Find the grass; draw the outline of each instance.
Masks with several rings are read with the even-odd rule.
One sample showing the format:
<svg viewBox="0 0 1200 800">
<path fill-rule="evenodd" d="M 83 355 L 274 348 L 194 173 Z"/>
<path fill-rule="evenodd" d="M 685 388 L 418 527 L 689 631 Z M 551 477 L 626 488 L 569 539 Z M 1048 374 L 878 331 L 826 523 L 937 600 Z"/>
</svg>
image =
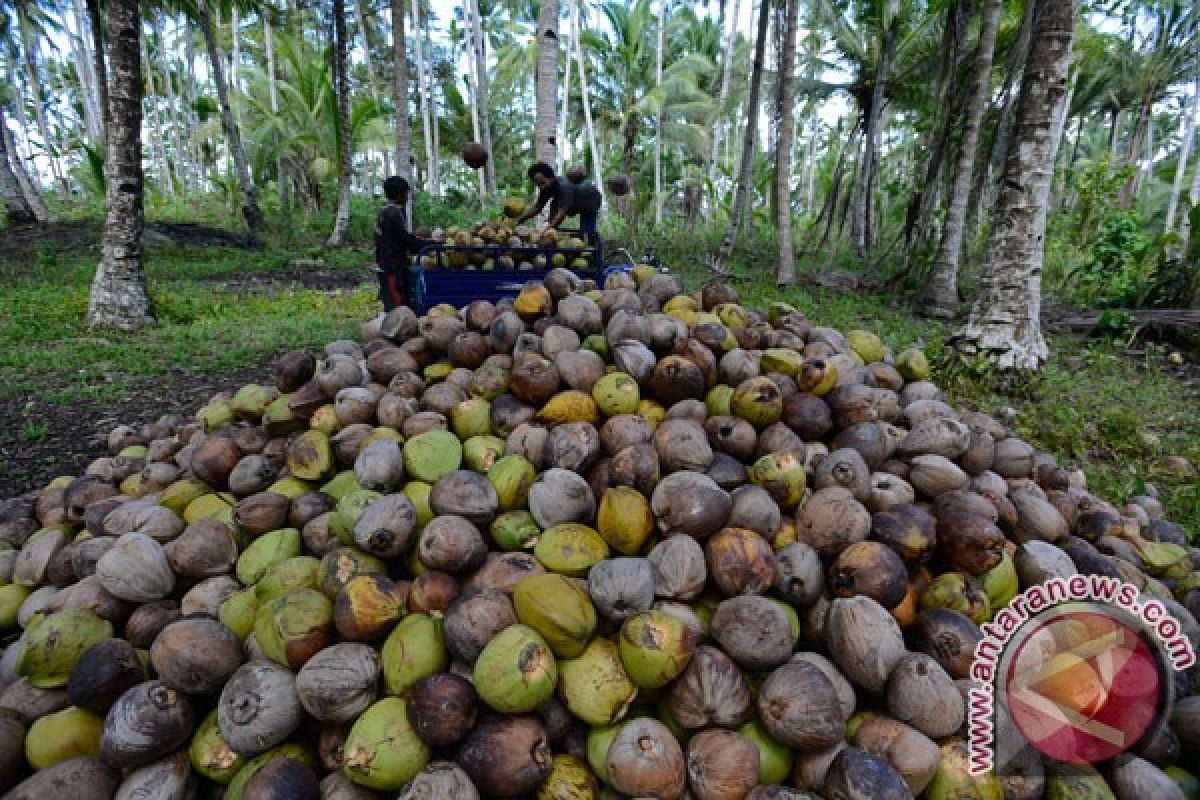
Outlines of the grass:
<svg viewBox="0 0 1200 800">
<path fill-rule="evenodd" d="M 376 303 L 370 287 L 328 291 L 267 283 L 260 287 L 235 282 L 251 277 L 287 279 L 292 253 L 259 253 L 225 248 L 149 249 L 146 272 L 159 325 L 135 336 L 87 329 L 86 322 L 88 295 L 95 256 L 42 250 L 0 287 L 0 305 L 8 311 L 0 323 L 0 395 L 40 392 L 64 404 L 84 397 L 105 403 L 119 397 L 132 386 L 176 369 L 204 373 L 256 365 L 283 351 L 355 335 L 361 322 L 372 314 Z M 330 271 L 347 269 L 362 262 L 362 251 L 346 251 L 325 259 Z M 227 288 L 222 281 L 236 281 Z"/>
</svg>

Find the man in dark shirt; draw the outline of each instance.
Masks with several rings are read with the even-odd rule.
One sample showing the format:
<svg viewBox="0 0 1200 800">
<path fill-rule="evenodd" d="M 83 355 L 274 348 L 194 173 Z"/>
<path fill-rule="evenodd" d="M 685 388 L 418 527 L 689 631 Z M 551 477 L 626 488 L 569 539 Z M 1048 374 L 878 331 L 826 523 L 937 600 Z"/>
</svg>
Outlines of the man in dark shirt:
<svg viewBox="0 0 1200 800">
<path fill-rule="evenodd" d="M 601 196 L 599 190 L 590 182 L 575 184 L 566 178 L 556 176 L 552 167 L 539 161 L 529 168 L 528 175 L 540 191 L 534 206 L 516 219 L 518 225 L 542 213 L 548 203 L 552 206 L 548 225 L 557 229 L 568 216 L 579 216 L 579 229 L 585 232 L 596 234 L 598 212 L 601 206 Z"/>
<path fill-rule="evenodd" d="M 409 301 L 408 282 L 408 266 L 423 243 L 408 231 L 406 208 L 411 187 L 403 177 L 391 176 L 384 181 L 383 188 L 388 204 L 378 213 L 375 231 L 375 253 L 380 289 L 379 296 L 386 312 Z"/>
</svg>

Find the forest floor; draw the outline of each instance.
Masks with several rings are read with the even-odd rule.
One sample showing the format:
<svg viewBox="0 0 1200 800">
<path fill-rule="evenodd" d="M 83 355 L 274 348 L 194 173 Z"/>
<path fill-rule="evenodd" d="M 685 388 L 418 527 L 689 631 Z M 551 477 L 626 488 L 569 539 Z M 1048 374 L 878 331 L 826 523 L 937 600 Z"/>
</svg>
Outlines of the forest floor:
<svg viewBox="0 0 1200 800">
<path fill-rule="evenodd" d="M 0 328 L 0 498 L 39 487 L 57 475 L 76 474 L 105 450 L 105 433 L 117 424 L 150 421 L 165 413 L 192 413 L 217 391 L 271 378 L 271 362 L 285 351 L 358 335 L 359 324 L 378 310 L 367 249 L 359 247 L 313 257 L 313 248 L 264 248 L 215 228 L 152 225 L 147 250 L 148 279 L 160 325 L 135 337 L 92 334 L 85 325 L 88 289 L 98 254 L 98 224 L 66 222 L 51 235 L 3 240 L 0 256 L 0 307 L 8 309 Z M 951 328 L 918 316 L 904 298 L 876 292 L 821 287 L 810 282 L 784 289 L 775 288 L 760 265 L 774 263 L 767 249 L 751 245 L 732 265 L 730 278 L 748 304 L 760 307 L 780 298 L 800 307 L 816 324 L 875 330 L 897 351 L 912 344 L 923 347 L 937 367 L 935 377 L 957 405 L 1000 415 L 1028 440 L 1086 471 L 1099 494 L 1120 501 L 1152 482 L 1160 488 L 1171 517 L 1200 538 L 1200 481 L 1174 468 L 1170 456 L 1182 456 L 1200 465 L 1200 354 L 1190 353 L 1183 367 L 1170 363 L 1171 346 L 1142 342 L 1132 351 L 1121 342 L 1050 333 L 1051 361 L 1038 376 L 1014 381 L 954 361 L 943 344 Z M 712 250 L 709 243 L 678 237 L 661 241 L 657 254 L 694 289 L 713 276 L 694 257 Z"/>
</svg>

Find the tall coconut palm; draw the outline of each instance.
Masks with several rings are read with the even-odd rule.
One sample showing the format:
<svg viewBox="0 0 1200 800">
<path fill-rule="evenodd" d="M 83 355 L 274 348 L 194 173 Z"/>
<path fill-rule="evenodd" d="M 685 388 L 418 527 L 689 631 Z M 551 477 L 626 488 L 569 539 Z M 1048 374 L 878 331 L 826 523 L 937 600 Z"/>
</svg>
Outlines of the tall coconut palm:
<svg viewBox="0 0 1200 800">
<path fill-rule="evenodd" d="M 94 69 L 104 128 L 107 129 L 109 108 L 108 93 L 108 81 L 103 34 L 103 23 L 100 7 L 100 0 L 86 0 L 86 9 L 92 40 L 92 55 L 94 62 Z"/>
<path fill-rule="evenodd" d="M 474 98 L 480 126 L 481 142 L 487 155 L 487 160 L 482 171 L 486 196 L 493 196 L 496 190 L 494 153 L 490 125 L 487 62 L 485 49 L 486 41 L 484 36 L 478 0 L 466 0 L 466 14 L 468 18 L 470 47 L 474 73 Z"/>
<path fill-rule="evenodd" d="M 1001 193 L 996 207 L 982 271 L 980 292 L 965 327 L 954 337 L 957 348 L 968 355 L 981 355 L 1003 370 L 1036 370 L 1050 355 L 1040 329 L 1041 283 L 1048 196 L 1062 128 L 1074 26 L 1074 0 L 1033 0 L 1037 3 L 1032 42 L 1018 97 L 1015 128 L 1008 147 Z"/>
<path fill-rule="evenodd" d="M 726 258 L 732 254 L 740 227 L 751 186 L 753 170 L 753 162 L 761 88 L 763 74 L 771 0 L 760 0 L 755 47 L 754 61 L 751 75 L 740 169 L 735 189 L 732 217 L 722 240 L 718 258 Z"/>
<path fill-rule="evenodd" d="M 396 111 L 395 127 L 396 131 L 395 153 L 397 174 L 409 180 L 413 177 L 413 160 L 411 144 L 411 129 L 409 117 L 409 94 L 407 60 L 405 5 L 404 0 L 391 0 L 391 10 L 393 37 L 393 100 Z"/>
<path fill-rule="evenodd" d="M 1168 203 L 1163 232 L 1169 233 L 1173 230 L 1185 176 L 1194 144 L 1197 116 L 1200 116 L 1200 77 L 1194 84 L 1193 95 L 1186 112 L 1176 170 Z M 1200 167 L 1196 167 L 1195 172 L 1200 175 Z"/>
<path fill-rule="evenodd" d="M 779 56 L 779 70 L 780 124 L 776 155 L 775 187 L 779 249 L 779 262 L 776 273 L 776 283 L 782 285 L 791 284 L 795 279 L 794 257 L 792 233 L 791 177 L 792 173 L 792 153 L 795 130 L 794 105 L 794 65 L 797 46 L 799 22 L 799 0 L 785 0 L 784 41 Z"/>
<path fill-rule="evenodd" d="M 41 36 L 50 23 L 46 11 L 30 0 L 18 0 L 14 4 L 22 54 L 26 71 L 27 85 L 33 100 L 34 116 L 45 153 L 60 196 L 65 198 L 68 192 L 68 186 L 59 160 L 60 154 L 50 136 L 50 129 L 45 113 L 46 100 L 43 91 L 44 86 L 39 65 L 38 54 Z"/>
<path fill-rule="evenodd" d="M 332 0 L 333 80 L 337 111 L 336 117 L 337 151 L 338 200 L 333 229 L 327 241 L 329 247 L 339 247 L 344 243 L 349 221 L 350 205 L 351 159 L 350 110 L 347 67 L 348 63 L 347 31 L 345 21 L 345 0 Z"/>
<path fill-rule="evenodd" d="M 851 230 L 853 252 L 857 259 L 865 259 L 868 246 L 868 221 L 872 187 L 875 182 L 875 172 L 880 134 L 880 127 L 887 83 L 890 77 L 895 54 L 896 29 L 895 24 L 899 4 L 897 0 L 885 0 L 877 6 L 881 24 L 880 44 L 877 63 L 864 116 L 864 130 L 862 151 L 859 162 L 852 203 Z"/>
<path fill-rule="evenodd" d="M 94 277 L 89 300 L 88 325 L 134 330 L 155 322 L 147 287 L 143 263 L 144 195 L 141 136 L 142 110 L 142 81 L 139 44 L 141 29 L 138 0 L 107 0 L 107 28 L 110 47 L 109 126 L 105 162 L 107 208 L 102 241 L 102 256 Z"/>
<path fill-rule="evenodd" d="M 535 133 L 535 154 L 538 161 L 554 165 L 558 160 L 557 152 L 556 119 L 558 84 L 559 40 L 558 32 L 559 12 L 557 0 L 541 0 L 538 4 L 538 15 L 536 32 L 537 40 L 537 62 L 535 92 L 536 104 Z"/>
<path fill-rule="evenodd" d="M 939 249 L 925 293 L 925 308 L 929 314 L 942 317 L 954 317 L 958 309 L 958 290 L 957 277 L 980 132 L 991 84 L 992 63 L 996 37 L 1003 6 L 1003 0 L 987 0 L 981 11 L 981 25 L 975 60 L 973 82 L 964 117 L 960 148 Z"/>
<path fill-rule="evenodd" d="M 199 23 L 204 39 L 213 81 L 216 89 L 222 123 L 241 193 L 242 213 L 250 232 L 259 232 L 265 219 L 258 203 L 257 190 L 249 167 L 239 127 L 235 122 L 222 58 L 218 44 L 210 0 L 195 0 L 190 9 Z"/>
<path fill-rule="evenodd" d="M 11 157 L 7 150 L 7 136 L 0 136 L 0 200 L 4 205 L 6 218 L 11 225 L 23 225 L 37 222 L 37 217 L 22 191 L 10 162 Z M 0 106 L 0 132 L 7 132 L 3 111 Z"/>
</svg>

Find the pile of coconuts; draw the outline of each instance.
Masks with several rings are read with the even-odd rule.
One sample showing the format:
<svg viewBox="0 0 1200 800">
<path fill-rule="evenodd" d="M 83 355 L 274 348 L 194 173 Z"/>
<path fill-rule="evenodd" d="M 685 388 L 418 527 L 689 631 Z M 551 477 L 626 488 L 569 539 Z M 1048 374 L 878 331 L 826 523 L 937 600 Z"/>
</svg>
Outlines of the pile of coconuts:
<svg viewBox="0 0 1200 800">
<path fill-rule="evenodd" d="M 468 227 L 455 227 L 418 230 L 417 237 L 448 246 L 440 258 L 434 254 L 420 255 L 419 262 L 424 268 L 527 270 L 558 268 L 589 270 L 594 268 L 587 241 L 571 233 L 548 227 L 540 229 L 526 225 L 513 225 L 512 218 L 522 213 L 525 205 L 518 199 L 510 199 L 504 204 L 505 218 L 498 221 L 483 221 Z"/>
<path fill-rule="evenodd" d="M 822 328 L 785 303 L 753 311 L 724 283 L 686 294 L 674 276 L 642 268 L 596 287 L 558 269 L 511 301 L 434 308 L 421 319 L 402 307 L 363 325 L 363 338 L 281 357 L 272 385 L 250 385 L 215 396 L 195 414 L 111 431 L 111 456 L 0 507 L 0 630 L 0 784 L 5 800 L 264 800 L 692 798 L 696 800 L 1194 798 L 1199 784 L 1182 768 L 1200 757 L 1200 699 L 1192 673 L 1179 673 L 1169 723 L 1132 752 L 1098 768 L 1049 766 L 1028 746 L 1006 774 L 968 775 L 964 694 L 980 626 L 1024 587 L 1076 572 L 1120 577 L 1161 601 L 1196 642 L 1200 556 L 1151 494 L 1119 507 L 1089 493 L 1081 472 L 1059 466 L 986 415 L 948 407 L 918 350 L 893 355 L 873 333 Z"/>
</svg>

